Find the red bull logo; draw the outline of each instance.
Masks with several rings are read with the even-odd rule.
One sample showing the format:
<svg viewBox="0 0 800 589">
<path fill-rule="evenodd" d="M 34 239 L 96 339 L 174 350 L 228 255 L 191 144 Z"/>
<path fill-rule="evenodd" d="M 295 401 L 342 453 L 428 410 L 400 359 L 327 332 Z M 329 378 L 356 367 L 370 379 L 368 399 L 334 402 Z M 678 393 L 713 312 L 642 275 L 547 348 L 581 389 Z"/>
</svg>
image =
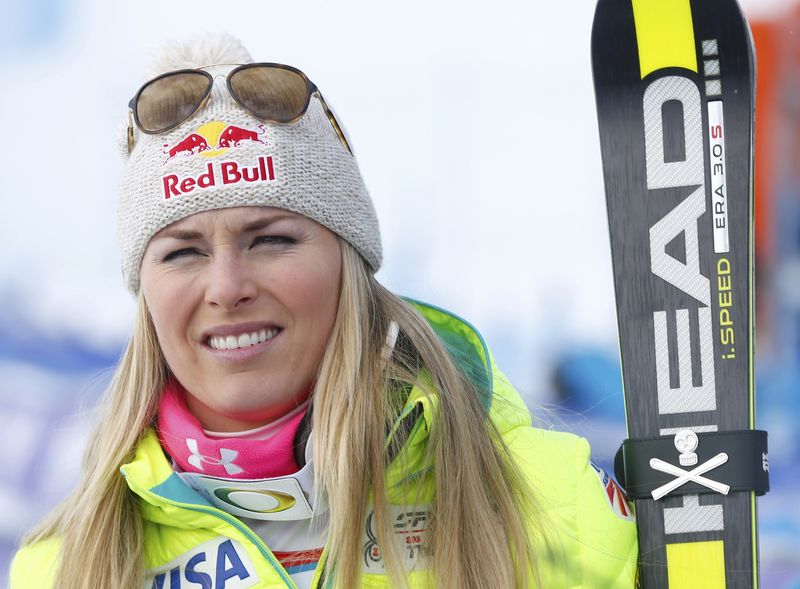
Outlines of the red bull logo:
<svg viewBox="0 0 800 589">
<path fill-rule="evenodd" d="M 177 157 L 190 157 L 198 155 L 205 157 L 214 157 L 226 153 L 229 149 L 239 147 L 243 144 L 253 142 L 269 145 L 266 139 L 266 130 L 263 124 L 258 126 L 255 130 L 228 124 L 221 121 L 212 121 L 203 125 L 173 144 L 164 144 L 163 152 L 166 156 L 165 163 Z"/>
<path fill-rule="evenodd" d="M 180 155 L 195 155 L 195 154 L 209 149 L 206 139 L 197 133 L 192 133 L 167 151 L 169 155 L 168 160 Z M 166 152 L 169 145 L 165 143 L 164 147 Z"/>
<path fill-rule="evenodd" d="M 208 162 L 205 172 L 192 176 L 181 177 L 176 174 L 165 175 L 162 179 L 165 200 L 175 196 L 181 196 L 192 192 L 198 189 L 208 189 L 220 185 L 237 184 L 241 182 L 251 183 L 262 182 L 270 182 L 275 180 L 275 175 L 272 156 L 259 156 L 254 165 L 246 166 L 236 161 Z"/>
<path fill-rule="evenodd" d="M 195 175 L 183 176 L 176 174 L 169 174 L 162 177 L 164 199 L 169 199 L 173 197 L 182 196 L 197 190 L 209 189 L 219 185 L 228 185 L 243 182 L 251 183 L 275 181 L 275 174 L 272 156 L 259 156 L 256 161 L 248 165 L 238 161 L 213 161 L 208 163 L 204 171 Z M 173 144 L 164 144 L 163 152 L 166 156 L 164 164 L 176 158 L 184 158 L 198 156 L 208 158 L 217 157 L 243 145 L 257 143 L 267 146 L 265 125 L 259 125 L 255 130 L 233 125 L 220 121 L 212 121 L 199 127 Z"/>
</svg>

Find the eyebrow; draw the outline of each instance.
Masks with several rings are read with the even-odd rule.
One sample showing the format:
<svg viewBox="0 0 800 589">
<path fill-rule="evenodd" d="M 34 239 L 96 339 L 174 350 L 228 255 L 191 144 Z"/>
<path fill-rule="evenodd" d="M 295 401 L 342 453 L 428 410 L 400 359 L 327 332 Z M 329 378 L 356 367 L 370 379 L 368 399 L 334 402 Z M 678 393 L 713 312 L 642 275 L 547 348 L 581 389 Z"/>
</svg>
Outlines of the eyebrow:
<svg viewBox="0 0 800 589">
<path fill-rule="evenodd" d="M 280 220 L 296 218 L 294 215 L 280 214 L 254 220 L 241 227 L 239 230 L 247 233 L 260 230 Z M 203 234 L 197 231 L 189 230 L 185 230 L 178 228 L 167 228 L 156 238 L 170 238 L 183 241 L 189 241 L 203 238 Z"/>
<path fill-rule="evenodd" d="M 176 229 L 169 229 L 154 237 L 154 239 L 160 239 L 169 238 L 186 241 L 202 238 L 200 232 Z"/>
<path fill-rule="evenodd" d="M 240 230 L 244 232 L 250 232 L 262 229 L 278 221 L 285 219 L 294 219 L 298 216 L 287 214 L 280 214 L 269 217 L 261 218 L 244 225 Z"/>
</svg>

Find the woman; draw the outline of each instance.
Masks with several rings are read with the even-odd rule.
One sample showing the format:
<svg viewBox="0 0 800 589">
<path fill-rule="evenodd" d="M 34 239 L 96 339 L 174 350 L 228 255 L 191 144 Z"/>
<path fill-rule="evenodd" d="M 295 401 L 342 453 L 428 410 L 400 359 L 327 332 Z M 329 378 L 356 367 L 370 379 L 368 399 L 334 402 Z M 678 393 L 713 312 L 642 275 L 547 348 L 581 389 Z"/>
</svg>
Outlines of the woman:
<svg viewBox="0 0 800 589">
<path fill-rule="evenodd" d="M 636 553 L 635 526 L 624 507 L 609 505 L 605 476 L 588 462 L 588 444 L 575 436 L 534 429 L 524 403 L 496 367 L 481 337 L 468 323 L 436 307 L 398 298 L 373 279 L 382 259 L 376 215 L 343 131 L 318 90 L 299 70 L 275 64 L 255 64 L 237 41 L 224 37 L 174 48 L 156 64 L 156 75 L 132 99 L 126 139 L 128 158 L 118 206 L 124 278 L 139 302 L 135 330 L 109 389 L 104 410 L 87 449 L 83 477 L 75 493 L 26 539 L 12 566 L 11 587 L 217 587 L 632 587 Z"/>
</svg>

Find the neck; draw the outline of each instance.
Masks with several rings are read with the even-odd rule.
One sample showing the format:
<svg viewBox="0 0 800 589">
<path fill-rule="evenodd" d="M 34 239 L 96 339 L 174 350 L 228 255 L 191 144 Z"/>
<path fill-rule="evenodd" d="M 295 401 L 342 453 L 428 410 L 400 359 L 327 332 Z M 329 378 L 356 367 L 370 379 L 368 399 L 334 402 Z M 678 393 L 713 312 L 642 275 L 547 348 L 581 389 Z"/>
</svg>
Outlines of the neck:
<svg viewBox="0 0 800 589">
<path fill-rule="evenodd" d="M 275 421 L 275 427 L 257 427 L 256 432 L 267 436 L 250 439 L 245 436 L 216 431 L 209 435 L 195 415 L 188 409 L 186 391 L 175 381 L 170 381 L 165 388 L 159 407 L 158 420 L 159 437 L 164 448 L 182 470 L 206 475 L 239 478 L 258 478 L 284 476 L 296 472 L 302 463 L 298 460 L 297 439 L 301 423 L 307 414 L 307 406 L 296 410 L 279 422 Z"/>
<path fill-rule="evenodd" d="M 260 411 L 256 418 L 251 414 L 243 416 L 237 415 L 223 414 L 207 406 L 189 392 L 185 392 L 185 400 L 188 410 L 198 419 L 204 430 L 217 433 L 237 433 L 250 431 L 279 421 L 305 403 L 310 398 L 310 389 L 296 397 L 286 404 L 267 408 Z"/>
</svg>

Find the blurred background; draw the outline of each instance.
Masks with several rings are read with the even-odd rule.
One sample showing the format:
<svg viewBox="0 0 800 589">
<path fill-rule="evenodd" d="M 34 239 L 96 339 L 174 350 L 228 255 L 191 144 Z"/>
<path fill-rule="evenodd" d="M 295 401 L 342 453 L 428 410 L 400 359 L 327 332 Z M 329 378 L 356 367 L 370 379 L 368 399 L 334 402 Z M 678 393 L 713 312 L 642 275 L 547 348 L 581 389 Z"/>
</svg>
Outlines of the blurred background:
<svg viewBox="0 0 800 589">
<path fill-rule="evenodd" d="M 386 261 L 378 277 L 396 292 L 435 303 L 467 318 L 482 331 L 498 362 L 546 425 L 577 432 L 591 440 L 596 461 L 607 468 L 625 432 L 611 267 L 589 49 L 594 2 L 409 0 L 392 4 L 352 0 L 292 2 L 208 1 L 3 0 L 0 28 L 0 438 L 0 586 L 19 537 L 74 486 L 94 404 L 107 383 L 130 330 L 135 304 L 122 285 L 116 239 L 115 200 L 122 167 L 118 137 L 129 99 L 140 86 L 153 48 L 170 40 L 224 29 L 240 37 L 256 60 L 288 63 L 303 69 L 324 92 L 347 127 L 381 222 Z M 757 185 L 758 427 L 770 430 L 772 491 L 759 501 L 763 587 L 800 588 L 800 437 L 797 426 L 800 404 L 800 6 L 790 0 L 746 0 L 758 52 Z"/>
</svg>

